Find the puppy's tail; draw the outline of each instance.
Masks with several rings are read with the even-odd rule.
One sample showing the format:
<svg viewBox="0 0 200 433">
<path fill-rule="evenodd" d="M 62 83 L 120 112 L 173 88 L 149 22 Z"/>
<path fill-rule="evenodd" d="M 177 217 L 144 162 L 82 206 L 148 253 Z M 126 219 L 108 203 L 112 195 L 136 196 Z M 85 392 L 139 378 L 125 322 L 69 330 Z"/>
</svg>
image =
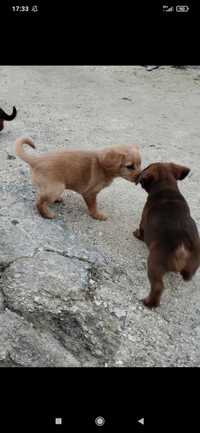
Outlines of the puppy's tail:
<svg viewBox="0 0 200 433">
<path fill-rule="evenodd" d="M 5 112 L 1 107 L 0 110 L 0 117 L 4 120 L 9 121 L 13 120 L 16 116 L 17 115 L 17 111 L 15 106 L 13 106 L 13 111 L 10 115 Z"/>
<path fill-rule="evenodd" d="M 174 264 L 175 270 L 176 272 L 180 272 L 184 269 L 186 265 L 190 254 L 189 252 L 184 245 L 185 244 L 181 244 L 176 250 L 174 256 Z"/>
<path fill-rule="evenodd" d="M 37 158 L 31 155 L 30 155 L 24 151 L 24 147 L 23 146 L 24 144 L 28 144 L 30 146 L 35 149 L 36 147 L 33 142 L 30 138 L 18 138 L 16 141 L 16 155 L 20 157 L 20 158 L 26 162 L 31 165 L 33 165 L 33 164 L 36 159 Z"/>
</svg>

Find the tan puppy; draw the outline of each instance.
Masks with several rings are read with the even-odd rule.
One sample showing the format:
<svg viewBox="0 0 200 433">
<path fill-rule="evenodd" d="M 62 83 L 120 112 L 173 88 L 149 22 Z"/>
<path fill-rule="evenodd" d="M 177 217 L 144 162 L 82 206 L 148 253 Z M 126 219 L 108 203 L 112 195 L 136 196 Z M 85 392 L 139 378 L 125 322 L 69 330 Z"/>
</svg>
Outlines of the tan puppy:
<svg viewBox="0 0 200 433">
<path fill-rule="evenodd" d="M 113 180 L 118 177 L 134 182 L 140 172 L 141 160 L 137 145 L 110 147 L 95 151 L 73 150 L 66 150 L 54 152 L 50 152 L 35 156 L 27 153 L 23 150 L 23 145 L 27 144 L 33 148 L 36 147 L 30 138 L 19 138 L 16 142 L 16 154 L 22 159 L 30 165 L 32 173 L 32 181 L 39 188 L 39 192 L 37 200 L 37 208 L 41 215 L 46 218 L 54 218 L 55 215 L 49 211 L 48 204 L 62 200 L 61 196 L 65 189 L 69 189 L 81 194 L 86 202 L 91 217 L 104 221 L 107 217 L 97 210 L 96 196 L 104 188 L 110 185 Z"/>
</svg>

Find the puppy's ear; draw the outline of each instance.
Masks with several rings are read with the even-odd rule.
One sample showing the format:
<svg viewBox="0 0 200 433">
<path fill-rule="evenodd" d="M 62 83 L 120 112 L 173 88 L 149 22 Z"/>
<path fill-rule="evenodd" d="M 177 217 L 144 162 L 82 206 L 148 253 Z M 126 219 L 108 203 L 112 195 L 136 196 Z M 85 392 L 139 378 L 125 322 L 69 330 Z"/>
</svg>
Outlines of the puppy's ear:
<svg viewBox="0 0 200 433">
<path fill-rule="evenodd" d="M 137 184 L 140 183 L 143 188 L 148 191 L 149 187 L 151 186 L 155 179 L 155 177 L 153 173 L 149 171 L 149 172 L 144 170 L 144 171 L 140 173 L 135 183 Z"/>
<path fill-rule="evenodd" d="M 185 166 L 182 166 L 177 164 L 171 163 L 171 169 L 174 176 L 176 180 L 182 180 L 189 174 L 190 170 L 191 169 Z"/>
<path fill-rule="evenodd" d="M 114 168 L 119 169 L 121 165 L 122 166 L 125 161 L 125 159 L 126 155 L 122 152 L 117 151 L 113 149 L 112 149 L 102 153 L 99 159 L 100 161 L 101 166 L 106 169 L 112 169 Z"/>
</svg>

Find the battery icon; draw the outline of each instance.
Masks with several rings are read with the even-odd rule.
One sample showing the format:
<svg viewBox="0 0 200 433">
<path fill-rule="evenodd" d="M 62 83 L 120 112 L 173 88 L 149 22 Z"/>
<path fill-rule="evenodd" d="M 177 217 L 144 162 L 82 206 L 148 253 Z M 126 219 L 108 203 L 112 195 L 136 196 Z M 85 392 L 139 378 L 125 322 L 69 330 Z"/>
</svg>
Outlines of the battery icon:
<svg viewBox="0 0 200 433">
<path fill-rule="evenodd" d="M 179 5 L 177 6 L 176 7 L 176 12 L 188 12 L 189 8 L 189 6 L 185 5 Z"/>
</svg>

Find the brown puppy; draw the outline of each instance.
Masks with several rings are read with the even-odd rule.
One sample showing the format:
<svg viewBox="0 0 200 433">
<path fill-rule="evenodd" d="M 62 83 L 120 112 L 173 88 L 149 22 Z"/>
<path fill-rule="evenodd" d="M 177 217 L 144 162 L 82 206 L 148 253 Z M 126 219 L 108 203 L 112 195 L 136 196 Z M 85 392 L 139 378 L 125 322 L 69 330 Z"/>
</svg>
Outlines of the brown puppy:
<svg viewBox="0 0 200 433">
<path fill-rule="evenodd" d="M 177 185 L 177 180 L 182 180 L 187 176 L 190 170 L 189 168 L 172 163 L 154 163 L 145 168 L 138 177 L 136 184 L 140 183 L 143 188 L 147 191 L 148 197 L 143 212 L 139 228 L 133 233 L 137 238 L 144 241 L 148 246 L 150 251 L 148 259 L 148 275 L 151 285 L 151 290 L 149 296 L 144 299 L 144 304 L 149 307 L 155 307 L 159 305 L 162 292 L 164 288 L 163 283 L 163 277 L 165 273 L 170 271 L 179 272 L 186 281 L 192 278 L 200 264 L 200 240 L 196 225 L 190 215 L 190 211 L 186 201 L 180 192 Z"/>
<path fill-rule="evenodd" d="M 23 145 L 27 144 L 33 148 L 36 148 L 31 139 L 27 138 L 19 138 L 16 142 L 16 154 L 30 165 L 32 173 L 32 181 L 39 187 L 39 194 L 37 200 L 37 207 L 41 215 L 46 218 L 54 218 L 54 215 L 48 209 L 48 204 L 61 200 L 60 196 L 66 188 L 75 191 L 82 195 L 87 205 L 90 214 L 94 219 L 104 220 L 108 218 L 97 210 L 96 196 L 101 190 L 109 185 L 116 177 L 121 177 L 132 182 L 134 182 L 140 171 L 141 160 L 138 148 L 136 145 L 107 148 L 96 151 L 70 150 L 51 152 L 35 156 L 24 152 Z"/>
<path fill-rule="evenodd" d="M 4 121 L 9 121 L 13 120 L 16 116 L 17 115 L 17 111 L 15 107 L 13 105 L 13 110 L 12 114 L 8 115 L 4 110 L 0 108 L 0 131 L 3 130 L 4 126 Z"/>
</svg>

